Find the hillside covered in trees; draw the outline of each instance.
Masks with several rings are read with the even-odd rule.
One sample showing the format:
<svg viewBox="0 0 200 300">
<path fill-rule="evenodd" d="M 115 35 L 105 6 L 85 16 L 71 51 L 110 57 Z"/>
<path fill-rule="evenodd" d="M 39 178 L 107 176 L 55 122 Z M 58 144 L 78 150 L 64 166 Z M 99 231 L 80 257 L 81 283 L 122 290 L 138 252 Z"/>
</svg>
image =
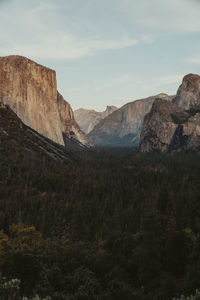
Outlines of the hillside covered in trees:
<svg viewBox="0 0 200 300">
<path fill-rule="evenodd" d="M 0 289 L 3 299 L 21 299 L 24 295 L 31 299 L 35 295 L 39 295 L 40 299 L 49 296 L 54 300 L 90 300 L 130 299 L 143 300 L 150 299 L 157 300 L 177 298 L 182 294 L 187 295 L 195 293 L 195 289 L 199 287 L 200 277 L 199 267 L 200 261 L 200 208 L 199 204 L 200 186 L 200 158 L 198 153 L 188 152 L 171 155 L 155 154 L 142 154 L 132 149 L 98 149 L 86 152 L 75 150 L 71 153 L 66 153 L 68 161 L 55 160 L 45 153 L 24 151 L 20 144 L 16 142 L 17 134 L 14 134 L 15 124 L 10 122 L 12 136 L 1 133 L 0 188 L 0 268 L 1 272 Z M 24 147 L 28 148 L 27 140 L 29 132 L 24 131 Z M 13 278 L 19 281 L 13 283 Z"/>
</svg>

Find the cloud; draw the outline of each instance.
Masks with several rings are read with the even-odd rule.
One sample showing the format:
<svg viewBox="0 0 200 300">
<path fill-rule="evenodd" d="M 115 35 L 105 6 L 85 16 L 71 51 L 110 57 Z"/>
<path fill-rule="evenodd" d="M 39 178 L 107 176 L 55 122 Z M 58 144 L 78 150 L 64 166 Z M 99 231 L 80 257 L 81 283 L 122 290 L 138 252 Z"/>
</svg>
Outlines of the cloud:
<svg viewBox="0 0 200 300">
<path fill-rule="evenodd" d="M 2 23 L 7 24 L 6 31 L 4 28 L 0 28 L 0 55 L 17 54 L 27 56 L 34 59 L 52 59 L 71 60 L 93 55 L 100 51 L 113 50 L 136 46 L 139 41 L 125 34 L 121 34 L 117 39 L 109 38 L 110 37 L 103 38 L 95 34 L 87 34 L 83 35 L 77 32 L 73 32 L 73 26 L 63 26 L 62 22 L 59 20 L 58 7 L 50 1 L 36 1 L 35 5 L 27 6 L 25 2 L 21 0 L 21 6 L 18 5 L 18 1 L 9 6 L 5 10 L 0 12 L 0 18 Z"/>
<path fill-rule="evenodd" d="M 41 39 L 39 44 L 37 43 L 26 45 L 19 45 L 15 47 L 15 48 L 18 53 L 22 53 L 32 57 L 38 58 L 57 59 L 75 59 L 80 58 L 86 56 L 94 55 L 96 52 L 100 51 L 111 50 L 129 47 L 137 45 L 139 41 L 125 37 L 120 40 L 102 40 L 94 38 L 80 39 L 76 38 L 76 37 L 69 33 L 61 32 L 55 32 L 54 39 L 52 36 L 46 37 L 44 41 Z"/>
<path fill-rule="evenodd" d="M 130 47 L 136 46 L 139 42 L 137 40 L 125 37 L 120 40 L 102 40 L 94 38 L 79 39 L 69 33 L 61 32 L 54 32 L 54 37 L 45 35 L 45 38 L 39 36 L 34 42 L 24 43 L 20 43 L 16 42 L 10 43 L 9 47 L 2 47 L 0 53 L 6 55 L 12 52 L 12 54 L 17 53 L 26 56 L 39 59 L 55 59 L 68 60 L 80 58 L 86 56 L 94 55 L 98 51 L 112 50 Z"/>
<path fill-rule="evenodd" d="M 137 1 L 135 0 L 124 0 L 123 2 L 120 0 L 116 0 L 118 4 L 119 9 L 130 19 L 147 29 L 157 31 L 155 32 L 177 33 L 200 32 L 199 4 L 199 0 L 194 1 L 188 0 L 150 0 L 152 1 L 144 0 Z"/>
<path fill-rule="evenodd" d="M 171 74 L 159 76 L 160 77 L 157 76 L 150 78 L 138 80 L 135 81 L 135 88 L 143 97 L 147 97 L 150 95 L 155 95 L 161 93 L 175 94 L 178 87 L 180 85 L 185 74 L 183 73 L 178 73 L 176 74 Z"/>
<path fill-rule="evenodd" d="M 138 77 L 138 74 L 127 74 L 116 76 L 112 78 L 108 81 L 107 78 L 103 79 L 103 78 L 97 82 L 86 82 L 69 88 L 65 87 L 63 90 L 64 94 L 68 97 L 74 110 L 82 106 L 86 108 L 94 108 L 98 110 L 103 110 L 107 104 L 111 103 L 120 107 L 121 106 L 129 102 L 139 99 L 145 98 L 152 95 L 156 95 L 160 93 L 167 93 L 170 95 L 176 94 L 177 89 L 181 83 L 185 73 L 170 73 L 172 74 L 158 76 L 154 76 L 151 78 Z"/>
<path fill-rule="evenodd" d="M 80 1 L 79 5 L 70 0 L 63 1 L 41 0 L 28 1 L 26 0 L 5 1 L 6 4 L 0 9 L 0 15 L 1 23 L 5 25 L 0 27 L 0 55 L 17 54 L 27 56 L 34 59 L 73 60 L 88 56 L 94 55 L 101 51 L 108 51 L 136 46 L 139 44 L 146 44 L 155 42 L 158 33 L 169 32 L 177 33 L 183 32 L 200 31 L 200 25 L 199 10 L 196 9 L 196 2 L 187 0 L 150 0 L 142 0 L 138 1 L 134 0 L 110 0 L 109 4 L 105 0 L 99 1 L 95 1 L 85 0 L 84 2 Z M 128 21 L 128 27 L 124 25 Z M 5 2 L 0 0 L 1 3 Z"/>
<path fill-rule="evenodd" d="M 200 64 L 200 56 L 192 56 L 194 57 L 187 58 L 185 61 L 189 63 L 196 64 Z"/>
</svg>

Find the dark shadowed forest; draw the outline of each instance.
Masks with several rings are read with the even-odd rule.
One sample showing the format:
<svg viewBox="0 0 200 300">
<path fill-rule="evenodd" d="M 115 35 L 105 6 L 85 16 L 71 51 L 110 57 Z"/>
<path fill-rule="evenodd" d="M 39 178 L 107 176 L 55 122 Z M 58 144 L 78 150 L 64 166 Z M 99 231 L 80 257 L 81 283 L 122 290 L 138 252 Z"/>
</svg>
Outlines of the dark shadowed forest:
<svg viewBox="0 0 200 300">
<path fill-rule="evenodd" d="M 1 153 L 0 168 L 0 266 L 1 272 L 0 285 L 1 299 L 22 299 L 23 295 L 30 298 L 39 294 L 38 300 L 49 296 L 54 300 L 132 300 L 170 300 L 174 297 L 193 294 L 200 285 L 200 157 L 198 153 L 179 153 L 171 155 L 154 154 L 141 154 L 132 149 L 100 149 L 73 153 L 73 160 L 63 163 L 55 161 L 45 156 L 34 158 L 25 152 L 15 151 L 10 147 Z"/>
</svg>

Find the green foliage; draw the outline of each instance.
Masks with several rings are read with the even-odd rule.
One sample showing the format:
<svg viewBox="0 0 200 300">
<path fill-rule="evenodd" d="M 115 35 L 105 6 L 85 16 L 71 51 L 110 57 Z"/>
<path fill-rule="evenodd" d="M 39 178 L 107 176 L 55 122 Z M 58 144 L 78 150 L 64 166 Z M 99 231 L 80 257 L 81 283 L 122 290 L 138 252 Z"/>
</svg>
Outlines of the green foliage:
<svg viewBox="0 0 200 300">
<path fill-rule="evenodd" d="M 171 300 L 199 300 L 200 298 L 200 291 L 198 290 L 197 289 L 194 295 L 187 296 L 181 295 L 181 297 L 179 298 L 174 298 Z"/>
<path fill-rule="evenodd" d="M 18 153 L 12 148 L 3 153 L 0 162 L 0 267 L 7 283 L 13 278 L 19 278 L 20 290 L 13 289 L 13 299 L 25 296 L 33 300 L 34 295 L 40 299 L 45 299 L 46 295 L 50 295 L 52 300 L 76 300 L 80 299 L 103 300 L 129 299 L 144 300 L 167 300 L 182 294 L 189 295 L 199 286 L 200 276 L 200 208 L 199 204 L 200 186 L 200 158 L 198 153 L 188 153 L 165 156 L 158 154 L 140 154 L 131 149 L 98 149 L 90 153 L 82 152 L 75 155 L 79 160 L 79 165 L 73 166 L 63 165 L 44 157 L 37 159 Z"/>
<path fill-rule="evenodd" d="M 19 300 L 20 298 L 19 299 L 20 284 L 20 280 L 16 279 L 6 280 L 7 279 L 0 274 L 0 294 L 1 300 Z"/>
<path fill-rule="evenodd" d="M 51 297 L 48 296 L 44 298 L 39 297 L 41 296 L 36 295 L 35 296 L 30 298 L 26 297 L 23 297 L 22 300 L 51 300 Z"/>
</svg>

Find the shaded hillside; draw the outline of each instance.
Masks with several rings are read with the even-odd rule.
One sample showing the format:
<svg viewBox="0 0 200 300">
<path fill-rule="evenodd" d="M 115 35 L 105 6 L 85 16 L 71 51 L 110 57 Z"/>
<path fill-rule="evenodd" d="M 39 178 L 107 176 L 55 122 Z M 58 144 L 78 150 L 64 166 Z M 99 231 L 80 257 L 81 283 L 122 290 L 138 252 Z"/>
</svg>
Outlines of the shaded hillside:
<svg viewBox="0 0 200 300">
<path fill-rule="evenodd" d="M 27 159 L 27 164 L 33 160 L 36 164 L 40 162 L 44 159 L 48 159 L 54 161 L 70 164 L 75 160 L 75 155 L 66 150 L 65 148 L 42 136 L 35 131 L 25 125 L 7 105 L 0 103 L 0 139 L 1 159 L 2 163 L 5 159 L 9 161 L 10 159 L 10 164 L 14 163 L 21 162 L 21 158 Z"/>
<path fill-rule="evenodd" d="M 17 161 L 12 160 L 13 150 L 1 160 L 0 200 L 0 269 L 8 282 L 12 277 L 21 280 L 20 290 L 21 294 L 10 299 L 20 300 L 22 295 L 32 296 L 38 294 L 42 298 L 48 295 L 54 300 L 82 299 L 127 300 L 168 300 L 182 294 L 188 295 L 199 286 L 199 253 L 200 237 L 199 204 L 200 182 L 199 178 L 200 162 L 199 155 L 194 153 L 181 154 L 172 156 L 139 154 L 131 149 L 114 149 L 95 150 L 89 154 L 84 151 L 82 158 L 74 168 L 45 158 L 37 164 L 29 157 L 29 161 L 22 156 L 17 157 Z M 0 275 L 0 291 L 2 294 L 3 280 Z"/>
</svg>

